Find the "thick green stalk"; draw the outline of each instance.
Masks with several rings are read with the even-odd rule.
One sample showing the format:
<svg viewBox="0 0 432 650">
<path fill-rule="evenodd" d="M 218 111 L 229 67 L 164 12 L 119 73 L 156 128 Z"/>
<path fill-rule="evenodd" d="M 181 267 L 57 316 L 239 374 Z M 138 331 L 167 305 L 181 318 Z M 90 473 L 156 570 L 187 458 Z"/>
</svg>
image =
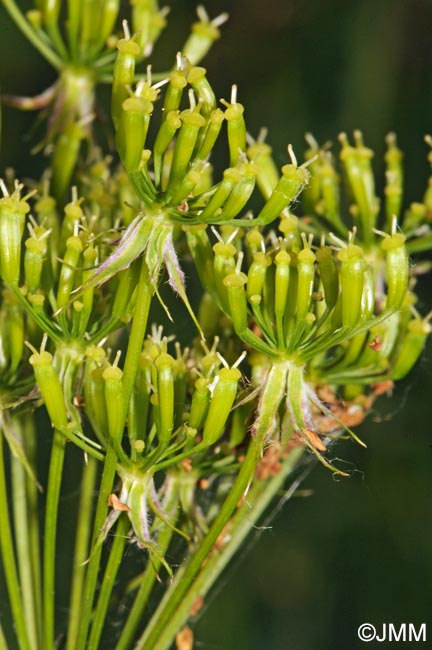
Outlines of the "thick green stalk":
<svg viewBox="0 0 432 650">
<path fill-rule="evenodd" d="M 94 614 L 91 631 L 88 644 L 85 650 L 98 650 L 99 643 L 111 595 L 117 574 L 123 555 L 124 549 L 127 539 L 127 534 L 130 528 L 130 520 L 125 512 L 121 516 L 116 528 L 108 562 L 104 572 L 103 580 Z"/>
<path fill-rule="evenodd" d="M 167 601 L 163 599 L 142 636 L 133 650 L 153 650 L 155 649 L 164 630 L 177 610 L 181 605 L 183 599 L 201 568 L 202 564 L 211 551 L 217 539 L 232 515 L 245 492 L 252 478 L 261 455 L 261 439 L 253 438 L 250 443 L 247 454 L 234 484 L 209 531 L 196 550 L 186 567 L 181 580 L 175 591 Z"/>
<path fill-rule="evenodd" d="M 4 634 L 2 627 L 0 623 L 0 650 L 8 650 L 9 648 L 7 641 Z"/>
<path fill-rule="evenodd" d="M 42 590 L 41 567 L 40 533 L 39 522 L 39 510 L 38 487 L 35 481 L 27 477 L 27 494 L 26 498 L 27 502 L 29 545 L 30 563 L 32 570 L 32 580 L 34 592 L 34 598 L 35 616 L 38 628 L 38 638 L 40 644 L 42 639 Z M 33 413 L 26 413 L 23 429 L 23 435 L 25 442 L 26 455 L 33 467 L 36 467 L 36 430 Z"/>
<path fill-rule="evenodd" d="M 151 300 L 154 292 L 151 284 L 147 266 L 144 256 L 143 256 L 140 275 L 137 289 L 135 310 L 128 344 L 124 368 L 123 380 L 125 400 L 125 412 L 124 417 L 126 421 L 127 414 L 137 372 L 140 355 L 142 348 L 146 330 L 149 311 Z"/>
<path fill-rule="evenodd" d="M 13 0 L 1 0 L 3 5 L 13 20 L 16 25 L 23 33 L 32 44 L 40 53 L 55 69 L 60 70 L 62 67 L 62 60 L 39 36 L 24 16 Z"/>
<path fill-rule="evenodd" d="M 73 565 L 72 582 L 68 623 L 66 650 L 74 650 L 78 634 L 79 622 L 82 615 L 82 600 L 84 581 L 86 570 L 85 563 L 89 555 L 89 543 L 91 528 L 93 495 L 98 465 L 96 460 L 90 457 L 84 467 L 80 490 L 80 496 L 75 547 Z"/>
<path fill-rule="evenodd" d="M 164 629 L 156 645 L 154 650 L 162 650 L 170 647 L 178 631 L 188 620 L 193 604 L 198 596 L 204 597 L 253 528 L 274 497 L 282 487 L 286 479 L 295 469 L 299 460 L 304 453 L 304 447 L 297 447 L 292 450 L 282 464 L 282 470 L 277 474 L 267 481 L 257 479 L 247 496 L 247 501 L 240 506 L 230 523 L 229 530 L 229 540 L 220 551 L 214 551 L 202 568 L 188 592 L 168 624 Z M 303 478 L 304 474 L 294 481 L 284 497 L 284 502 L 294 493 Z"/>
<path fill-rule="evenodd" d="M 37 610 L 35 602 L 35 593 L 33 581 L 32 560 L 30 549 L 29 528 L 28 524 L 29 514 L 27 506 L 26 483 L 26 475 L 24 467 L 18 458 L 11 456 L 12 494 L 16 550 L 20 580 L 22 587 L 22 598 L 27 631 L 30 646 L 33 650 L 37 650 L 38 646 L 38 635 L 36 618 L 37 614 Z"/>
<path fill-rule="evenodd" d="M 56 547 L 57 525 L 59 505 L 59 499 L 61 484 L 65 451 L 65 437 L 59 432 L 55 430 L 52 446 L 49 468 L 45 518 L 43 560 L 43 596 L 44 638 L 44 647 L 48 650 L 54 649 L 55 629 L 55 569 Z"/>
<path fill-rule="evenodd" d="M 2 495 L 0 501 L 0 545 L 2 562 L 9 598 L 12 615 L 17 639 L 20 650 L 30 650 L 30 646 L 27 634 L 26 624 L 21 597 L 21 593 L 16 566 L 9 513 L 8 504 L 4 461 L 3 442 L 3 434 L 0 438 L 0 494 Z"/>
<path fill-rule="evenodd" d="M 81 613 L 77 638 L 74 650 L 86 650 L 86 643 L 91 616 L 101 559 L 102 547 L 101 542 L 95 546 L 107 515 L 108 507 L 108 499 L 112 490 L 117 464 L 117 454 L 110 445 L 107 450 L 102 477 L 100 485 L 95 517 L 94 519 L 90 558 L 87 568 L 84 590 L 81 602 Z"/>
<path fill-rule="evenodd" d="M 125 624 L 124 624 L 120 638 L 116 646 L 116 650 L 129 650 L 132 646 L 134 636 L 139 626 L 143 619 L 143 615 L 149 598 L 158 575 L 158 571 L 161 565 L 161 559 L 156 555 L 152 561 L 148 561 L 139 589 Z M 168 548 L 173 534 L 173 529 L 164 524 L 157 540 L 158 554 L 164 558 Z"/>
</svg>

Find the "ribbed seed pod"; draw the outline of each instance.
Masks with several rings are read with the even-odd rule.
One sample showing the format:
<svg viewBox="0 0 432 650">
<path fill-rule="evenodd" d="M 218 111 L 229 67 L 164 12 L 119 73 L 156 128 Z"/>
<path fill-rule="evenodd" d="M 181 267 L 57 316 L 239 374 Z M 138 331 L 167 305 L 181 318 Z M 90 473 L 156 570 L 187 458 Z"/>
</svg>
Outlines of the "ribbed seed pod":
<svg viewBox="0 0 432 650">
<path fill-rule="evenodd" d="M 235 271 L 235 257 L 237 250 L 233 244 L 226 244 L 219 242 L 213 246 L 214 256 L 214 274 L 216 291 L 222 307 L 225 312 L 229 313 L 229 304 L 227 292 L 224 282 L 225 276 Z"/>
<path fill-rule="evenodd" d="M 63 389 L 58 375 L 53 363 L 53 355 L 42 349 L 39 353 L 35 351 L 28 360 L 33 367 L 36 380 L 53 426 L 58 429 L 66 427 L 68 422 Z"/>
<path fill-rule="evenodd" d="M 204 12 L 200 12 L 199 15 L 200 20 L 192 24 L 191 33 L 182 49 L 182 54 L 193 66 L 198 64 L 205 56 L 215 41 L 220 38 L 220 31 L 217 27 L 224 22 L 225 16 L 224 14 L 210 22 Z"/>
<path fill-rule="evenodd" d="M 271 154 L 272 150 L 270 146 L 263 142 L 255 142 L 247 148 L 247 154 L 250 160 L 254 162 L 257 168 L 257 184 L 265 200 L 267 200 L 271 195 L 279 180 L 279 175 L 277 167 Z"/>
<path fill-rule="evenodd" d="M 306 247 L 297 254 L 297 287 L 296 310 L 296 316 L 298 320 L 304 320 L 309 311 L 312 294 L 315 275 L 315 255 L 309 247 Z"/>
<path fill-rule="evenodd" d="M 76 270 L 83 247 L 81 239 L 77 236 L 68 237 L 66 244 L 66 251 L 61 269 L 57 294 L 57 308 L 61 308 L 67 304 L 70 298 L 71 291 L 73 290 Z"/>
<path fill-rule="evenodd" d="M 118 53 L 115 62 L 113 75 L 112 98 L 112 116 L 115 127 L 117 128 L 121 117 L 123 102 L 129 97 L 128 87 L 132 86 L 134 78 L 135 66 L 136 59 L 139 55 L 141 51 L 139 45 L 134 40 L 125 38 L 120 40 L 117 44 Z"/>
<path fill-rule="evenodd" d="M 116 137 L 116 142 L 118 150 L 125 168 L 128 173 L 132 173 L 136 171 L 140 164 L 144 147 L 150 120 L 150 115 L 153 110 L 153 104 L 142 97 L 133 96 L 135 97 L 129 97 L 123 102 Z"/>
<path fill-rule="evenodd" d="M 282 211 L 295 199 L 309 178 L 309 172 L 303 167 L 297 167 L 292 164 L 287 164 L 282 167 L 282 175 L 279 180 L 271 195 L 257 216 L 256 220 L 261 225 L 269 224 L 281 215 Z"/>
<path fill-rule="evenodd" d="M 115 365 L 107 365 L 103 371 L 102 376 L 105 383 L 105 399 L 107 412 L 108 428 L 109 435 L 112 440 L 116 442 L 120 442 L 123 433 L 124 423 L 125 399 L 123 382 L 122 378 L 123 374 L 122 370 Z"/>
<path fill-rule="evenodd" d="M 396 381 L 405 377 L 411 370 L 419 358 L 424 348 L 428 336 L 431 332 L 432 328 L 427 319 L 422 320 L 415 318 L 408 323 L 407 331 L 397 352 L 396 358 L 392 365 L 391 378 Z"/>
<path fill-rule="evenodd" d="M 342 323 L 344 327 L 355 327 L 360 319 L 361 313 L 361 307 L 366 266 L 363 251 L 359 246 L 350 243 L 347 248 L 341 250 L 338 254 L 338 258 L 341 262 L 341 272 L 340 276 L 341 292 L 340 296 L 341 304 L 341 310 Z"/>
<path fill-rule="evenodd" d="M 239 168 L 241 176 L 239 181 L 234 187 L 222 208 L 222 218 L 225 220 L 230 220 L 237 216 L 246 205 L 253 191 L 255 186 L 257 169 L 254 163 L 245 163 Z"/>
<path fill-rule="evenodd" d="M 216 385 L 214 388 L 208 413 L 206 419 L 203 432 L 203 443 L 207 446 L 214 445 L 223 433 L 237 393 L 238 383 L 241 377 L 241 372 L 236 368 L 223 368 L 218 372 Z"/>
<path fill-rule="evenodd" d="M 20 275 L 21 255 L 21 243 L 24 231 L 25 215 L 29 212 L 30 207 L 26 200 L 20 198 L 18 191 L 10 196 L 5 196 L 0 199 L 0 267 L 3 280 L 8 284 L 14 286 L 18 284 Z"/>
<path fill-rule="evenodd" d="M 195 110 L 186 110 L 181 112 L 180 117 L 182 121 L 182 125 L 178 133 L 174 150 L 167 192 L 168 194 L 173 192 L 182 181 L 188 169 L 192 156 L 200 129 L 205 126 L 206 122 L 204 117 L 200 113 Z"/>
<path fill-rule="evenodd" d="M 206 418 L 209 406 L 211 394 L 209 388 L 211 381 L 210 379 L 201 377 L 195 383 L 195 388 L 192 397 L 190 413 L 188 422 L 188 426 L 198 431 L 202 428 Z"/>
<path fill-rule="evenodd" d="M 223 205 L 236 185 L 241 179 L 241 173 L 239 168 L 227 168 L 223 173 L 223 178 L 214 194 L 207 205 L 199 216 L 200 221 L 204 222 L 208 222 L 216 219 L 214 218 L 220 215 L 220 211 Z"/>
<path fill-rule="evenodd" d="M 192 67 L 189 72 L 187 78 L 188 83 L 191 85 L 196 94 L 201 107 L 201 112 L 204 117 L 209 118 L 210 114 L 216 109 L 216 99 L 212 88 L 206 76 L 206 69 L 202 67 Z"/>
<path fill-rule="evenodd" d="M 196 160 L 206 160 L 212 151 L 220 132 L 225 116 L 224 112 L 221 109 L 217 108 L 212 110 L 209 116 L 207 129 L 201 145 L 196 156 Z"/>
<path fill-rule="evenodd" d="M 405 245 L 405 236 L 401 233 L 396 233 L 389 237 L 385 237 L 381 243 L 381 248 L 385 251 L 386 257 L 386 270 L 387 292 L 386 309 L 399 309 L 403 302 L 408 288 L 409 272 L 409 260 Z"/>
<path fill-rule="evenodd" d="M 187 85 L 187 80 L 185 74 L 182 70 L 175 70 L 170 75 L 164 98 L 164 105 L 162 115 L 163 121 L 171 111 L 178 111 L 182 98 L 183 90 Z"/>
<path fill-rule="evenodd" d="M 275 313 L 277 321 L 281 319 L 285 312 L 288 292 L 290 272 L 290 266 L 291 256 L 283 249 L 276 254 L 274 261 L 276 266 L 275 275 Z"/>
<path fill-rule="evenodd" d="M 268 267 L 271 266 L 271 257 L 264 252 L 260 251 L 254 254 L 253 261 L 248 271 L 247 292 L 247 296 L 250 301 L 252 296 L 261 296 L 263 289 Z"/>
<path fill-rule="evenodd" d="M 227 290 L 229 307 L 229 313 L 235 330 L 238 335 L 242 335 L 246 331 L 248 323 L 247 307 L 246 292 L 244 287 L 248 280 L 247 275 L 241 272 L 234 272 L 225 276 L 223 282 Z"/>
<path fill-rule="evenodd" d="M 321 246 L 316 253 L 316 258 L 318 263 L 318 267 L 323 287 L 326 306 L 331 309 L 335 306 L 338 298 L 339 290 L 339 276 L 337 266 L 334 257 L 332 249 L 326 246 Z"/>
<path fill-rule="evenodd" d="M 244 113 L 244 106 L 233 100 L 231 104 L 226 103 L 227 107 L 225 111 L 225 118 L 227 122 L 228 139 L 230 158 L 230 166 L 234 166 L 236 164 L 241 153 L 246 151 L 246 127 L 243 115 Z"/>
<path fill-rule="evenodd" d="M 174 423 L 174 385 L 173 368 L 175 360 L 170 354 L 162 353 L 155 359 L 155 363 L 157 379 L 157 393 L 159 412 L 159 416 L 157 422 L 157 431 L 159 442 L 162 447 L 167 447 L 171 439 Z"/>
<path fill-rule="evenodd" d="M 27 288 L 30 293 L 35 293 L 40 289 L 43 264 L 46 258 L 48 246 L 48 237 L 50 232 L 39 226 L 37 234 L 34 230 L 25 241 L 24 270 L 25 283 Z"/>
<path fill-rule="evenodd" d="M 158 187 L 161 179 L 162 159 L 164 154 L 175 135 L 177 131 L 181 126 L 182 122 L 180 118 L 180 114 L 178 110 L 170 111 L 165 115 L 164 113 L 165 118 L 161 125 L 157 134 L 153 150 L 154 162 L 155 183 Z"/>
</svg>

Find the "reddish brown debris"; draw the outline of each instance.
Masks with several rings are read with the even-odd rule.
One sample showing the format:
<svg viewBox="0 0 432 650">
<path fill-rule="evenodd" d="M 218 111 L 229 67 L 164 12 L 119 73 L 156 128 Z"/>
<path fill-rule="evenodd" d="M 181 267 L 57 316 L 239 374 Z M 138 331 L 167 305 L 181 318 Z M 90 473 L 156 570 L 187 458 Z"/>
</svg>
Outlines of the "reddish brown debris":
<svg viewBox="0 0 432 650">
<path fill-rule="evenodd" d="M 114 493 L 109 496 L 108 501 L 108 505 L 117 511 L 121 511 L 130 512 L 130 510 L 129 506 L 121 502 L 115 494 Z"/>
<path fill-rule="evenodd" d="M 192 463 L 191 459 L 187 458 L 182 461 L 181 464 L 183 468 L 186 472 L 191 472 L 192 470 Z"/>
<path fill-rule="evenodd" d="M 373 391 L 375 396 L 379 396 L 385 394 L 391 393 L 394 387 L 394 382 L 390 380 L 386 380 L 388 381 L 379 382 L 373 385 Z"/>
<path fill-rule="evenodd" d="M 382 340 L 379 336 L 375 336 L 373 340 L 368 343 L 368 347 L 372 349 L 374 351 L 380 351 L 382 348 L 383 344 Z"/>
<path fill-rule="evenodd" d="M 274 442 L 268 446 L 264 452 L 263 456 L 259 462 L 256 471 L 256 476 L 262 480 L 267 480 L 271 476 L 278 474 L 282 468 L 280 460 L 281 458 L 281 446 L 279 442 Z"/>
<path fill-rule="evenodd" d="M 198 595 L 195 599 L 195 600 L 190 610 L 189 615 L 192 617 L 196 616 L 202 608 L 204 604 L 204 598 L 202 595 Z"/>
<path fill-rule="evenodd" d="M 307 428 L 303 429 L 303 434 L 307 439 L 312 446 L 319 451 L 326 451 L 326 447 L 325 445 L 322 441 L 317 433 L 310 429 Z"/>
<path fill-rule="evenodd" d="M 191 629 L 186 625 L 176 636 L 176 650 L 193 650 L 193 633 Z"/>
</svg>

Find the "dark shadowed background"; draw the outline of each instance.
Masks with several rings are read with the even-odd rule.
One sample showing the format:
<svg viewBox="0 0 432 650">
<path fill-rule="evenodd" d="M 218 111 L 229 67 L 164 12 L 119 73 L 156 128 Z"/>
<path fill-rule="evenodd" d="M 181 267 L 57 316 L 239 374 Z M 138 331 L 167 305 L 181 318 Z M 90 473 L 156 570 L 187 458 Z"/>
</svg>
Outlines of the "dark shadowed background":
<svg viewBox="0 0 432 650">
<path fill-rule="evenodd" d="M 255 534 L 248 553 L 233 562 L 216 594 L 209 598 L 206 614 L 196 628 L 196 649 L 211 650 L 350 650 L 364 647 L 356 635 L 360 623 L 429 623 L 428 636 L 432 638 L 431 598 L 432 594 L 432 383 L 430 346 L 416 371 L 397 387 L 391 399 L 382 398 L 359 432 L 369 447 L 365 450 L 351 443 L 339 444 L 334 453 L 355 471 L 350 479 L 335 480 L 329 472 L 317 466 L 302 486 L 312 494 L 291 499 L 272 522 L 272 529 Z M 423 136 L 432 130 L 432 2 L 426 0 L 213 0 L 206 3 L 211 17 L 226 9 L 232 17 L 205 63 L 220 98 L 229 96 L 231 83 L 239 84 L 239 100 L 247 106 L 248 129 L 255 136 L 262 125 L 270 128 L 268 139 L 280 164 L 285 162 L 288 141 L 301 153 L 304 131 L 312 131 L 319 141 L 335 140 L 341 130 L 363 129 L 367 143 L 376 150 L 376 171 L 382 188 L 384 137 L 389 130 L 396 131 L 406 159 L 406 204 L 420 199 L 429 173 Z M 41 92 L 54 77 L 51 70 L 16 32 L 0 8 L 0 90 L 28 94 Z M 19 173 L 28 168 L 27 145 L 15 145 L 32 124 L 33 117 L 3 110 L 1 165 L 14 165 Z M 174 1 L 167 30 L 157 47 L 156 70 L 170 64 L 194 17 L 194 3 L 189 0 Z M 420 308 L 423 314 L 431 308 L 431 281 L 422 280 Z M 387 644 L 369 643 L 371 649 Z M 415 647 L 401 642 L 398 647 Z"/>
</svg>

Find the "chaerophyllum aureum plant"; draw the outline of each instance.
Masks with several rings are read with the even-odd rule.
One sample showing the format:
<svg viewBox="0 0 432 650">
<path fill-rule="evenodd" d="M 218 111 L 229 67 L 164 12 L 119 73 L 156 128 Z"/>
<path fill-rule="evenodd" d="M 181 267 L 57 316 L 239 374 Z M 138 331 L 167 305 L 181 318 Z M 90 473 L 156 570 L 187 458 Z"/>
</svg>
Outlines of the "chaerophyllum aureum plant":
<svg viewBox="0 0 432 650">
<path fill-rule="evenodd" d="M 187 42 L 173 58 L 172 69 L 157 74 L 147 62 L 168 14 L 153 0 L 134 0 L 122 24 L 118 0 L 37 1 L 25 15 L 15 0 L 1 0 L 10 17 L 59 74 L 56 83 L 35 98 L 3 95 L 3 102 L 24 109 L 40 110 L 46 126 L 40 146 L 49 158 L 43 177 L 20 182 L 9 168 L 0 184 L 0 266 L 2 282 L 0 333 L 0 550 L 4 580 L 0 649 L 135 650 L 193 649 L 193 625 L 209 590 L 281 487 L 315 459 L 336 475 L 348 476 L 341 462 L 332 458 L 333 441 L 348 437 L 363 445 L 352 428 L 364 420 L 376 399 L 409 373 L 421 354 L 431 326 L 416 310 L 414 254 L 431 250 L 432 184 L 419 201 L 404 210 L 402 154 L 392 133 L 387 137 L 386 180 L 382 201 L 377 197 L 371 156 L 360 132 L 340 135 L 339 164 L 327 145 L 320 147 L 309 133 L 304 163 L 299 164 L 290 145 L 286 164 L 278 170 L 263 131 L 255 140 L 248 132 L 236 86 L 228 90 L 228 99 L 217 100 L 205 69 L 197 65 L 218 37 L 225 15 L 211 20 L 201 6 Z M 112 146 L 96 133 L 97 85 L 111 83 Z M 167 304 L 167 284 L 185 305 L 191 325 L 188 347 L 181 346 L 172 334 L 180 317 Z M 60 519 L 68 507 L 75 543 L 69 571 L 59 559 L 66 535 Z M 185 283 L 185 267 L 198 277 L 203 290 L 198 308 Z M 70 599 L 66 617 L 56 599 L 56 589 L 69 580 Z M 61 503 L 65 472 L 72 465 L 75 478 L 73 495 Z M 152 303 L 163 305 L 161 322 L 151 323 Z M 211 166 L 214 147 L 225 160 L 225 168 Z"/>
</svg>

